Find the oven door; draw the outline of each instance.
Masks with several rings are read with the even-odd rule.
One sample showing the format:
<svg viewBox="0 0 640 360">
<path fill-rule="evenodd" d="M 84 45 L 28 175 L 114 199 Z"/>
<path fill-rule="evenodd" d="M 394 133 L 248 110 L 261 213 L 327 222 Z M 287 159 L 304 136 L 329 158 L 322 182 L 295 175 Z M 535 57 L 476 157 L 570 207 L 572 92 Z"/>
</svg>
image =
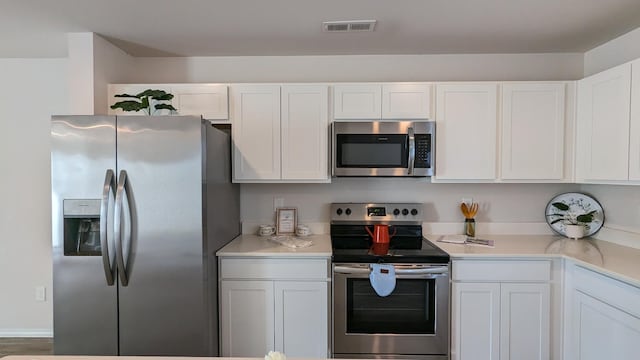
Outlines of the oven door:
<svg viewBox="0 0 640 360">
<path fill-rule="evenodd" d="M 428 176 L 433 174 L 431 162 L 432 154 L 432 134 L 427 132 L 432 131 L 433 125 L 427 122 L 416 123 L 404 121 L 396 122 L 333 122 L 333 145 L 332 152 L 334 176 Z"/>
<path fill-rule="evenodd" d="M 388 297 L 379 297 L 369 283 L 369 264 L 333 264 L 333 356 L 337 358 L 384 358 L 447 359 L 449 352 L 449 265 L 407 264 L 394 264 L 396 275 L 396 287 Z"/>
</svg>

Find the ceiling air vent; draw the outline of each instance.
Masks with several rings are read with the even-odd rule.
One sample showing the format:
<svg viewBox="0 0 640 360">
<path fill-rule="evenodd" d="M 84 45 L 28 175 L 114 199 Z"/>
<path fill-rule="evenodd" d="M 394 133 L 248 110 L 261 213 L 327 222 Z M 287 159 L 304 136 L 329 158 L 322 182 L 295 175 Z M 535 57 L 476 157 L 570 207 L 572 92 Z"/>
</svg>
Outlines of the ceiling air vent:
<svg viewBox="0 0 640 360">
<path fill-rule="evenodd" d="M 331 21 L 323 22 L 323 31 L 328 32 L 354 32 L 369 31 L 373 31 L 377 20 L 355 20 L 353 21 Z"/>
</svg>

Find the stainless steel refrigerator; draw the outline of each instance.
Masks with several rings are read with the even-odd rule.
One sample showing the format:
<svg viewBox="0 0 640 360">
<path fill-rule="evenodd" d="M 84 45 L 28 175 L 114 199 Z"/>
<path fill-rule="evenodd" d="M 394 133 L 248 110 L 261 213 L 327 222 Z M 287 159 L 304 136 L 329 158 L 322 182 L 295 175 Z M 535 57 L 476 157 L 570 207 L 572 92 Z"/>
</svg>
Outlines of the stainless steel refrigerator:
<svg viewBox="0 0 640 360">
<path fill-rule="evenodd" d="M 54 349 L 55 354 L 102 355 L 147 355 L 218 356 L 217 283 L 216 251 L 240 233 L 238 186 L 231 183 L 230 136 L 197 117 L 170 116 L 156 117 L 132 116 L 53 116 L 51 130 Z"/>
</svg>

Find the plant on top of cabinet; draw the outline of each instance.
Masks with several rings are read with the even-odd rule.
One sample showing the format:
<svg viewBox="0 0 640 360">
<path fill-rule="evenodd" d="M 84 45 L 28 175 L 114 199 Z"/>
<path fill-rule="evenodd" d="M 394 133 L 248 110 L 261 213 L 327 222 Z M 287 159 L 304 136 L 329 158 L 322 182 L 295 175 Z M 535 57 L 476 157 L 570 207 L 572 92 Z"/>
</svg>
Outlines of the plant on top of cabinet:
<svg viewBox="0 0 640 360">
<path fill-rule="evenodd" d="M 131 111 L 136 112 L 141 110 L 145 111 L 147 115 L 153 115 L 157 110 L 164 109 L 172 111 L 177 111 L 177 109 L 170 104 L 164 103 L 166 101 L 170 101 L 175 96 L 162 90 L 152 89 L 148 89 L 135 95 L 126 94 L 117 94 L 113 97 L 120 98 L 129 98 L 129 100 L 119 101 L 109 107 L 112 109 L 116 109 L 120 108 L 124 111 Z"/>
</svg>

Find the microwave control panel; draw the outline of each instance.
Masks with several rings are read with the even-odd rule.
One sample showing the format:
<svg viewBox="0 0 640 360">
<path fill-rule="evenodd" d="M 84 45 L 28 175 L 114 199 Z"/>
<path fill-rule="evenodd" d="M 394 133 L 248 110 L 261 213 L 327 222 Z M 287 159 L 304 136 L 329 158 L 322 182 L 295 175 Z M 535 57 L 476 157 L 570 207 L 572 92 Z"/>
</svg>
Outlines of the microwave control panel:
<svg viewBox="0 0 640 360">
<path fill-rule="evenodd" d="M 431 136 L 427 134 L 416 134 L 415 137 L 416 150 L 415 163 L 414 168 L 430 168 L 430 162 L 431 153 L 430 155 L 431 141 Z"/>
</svg>

